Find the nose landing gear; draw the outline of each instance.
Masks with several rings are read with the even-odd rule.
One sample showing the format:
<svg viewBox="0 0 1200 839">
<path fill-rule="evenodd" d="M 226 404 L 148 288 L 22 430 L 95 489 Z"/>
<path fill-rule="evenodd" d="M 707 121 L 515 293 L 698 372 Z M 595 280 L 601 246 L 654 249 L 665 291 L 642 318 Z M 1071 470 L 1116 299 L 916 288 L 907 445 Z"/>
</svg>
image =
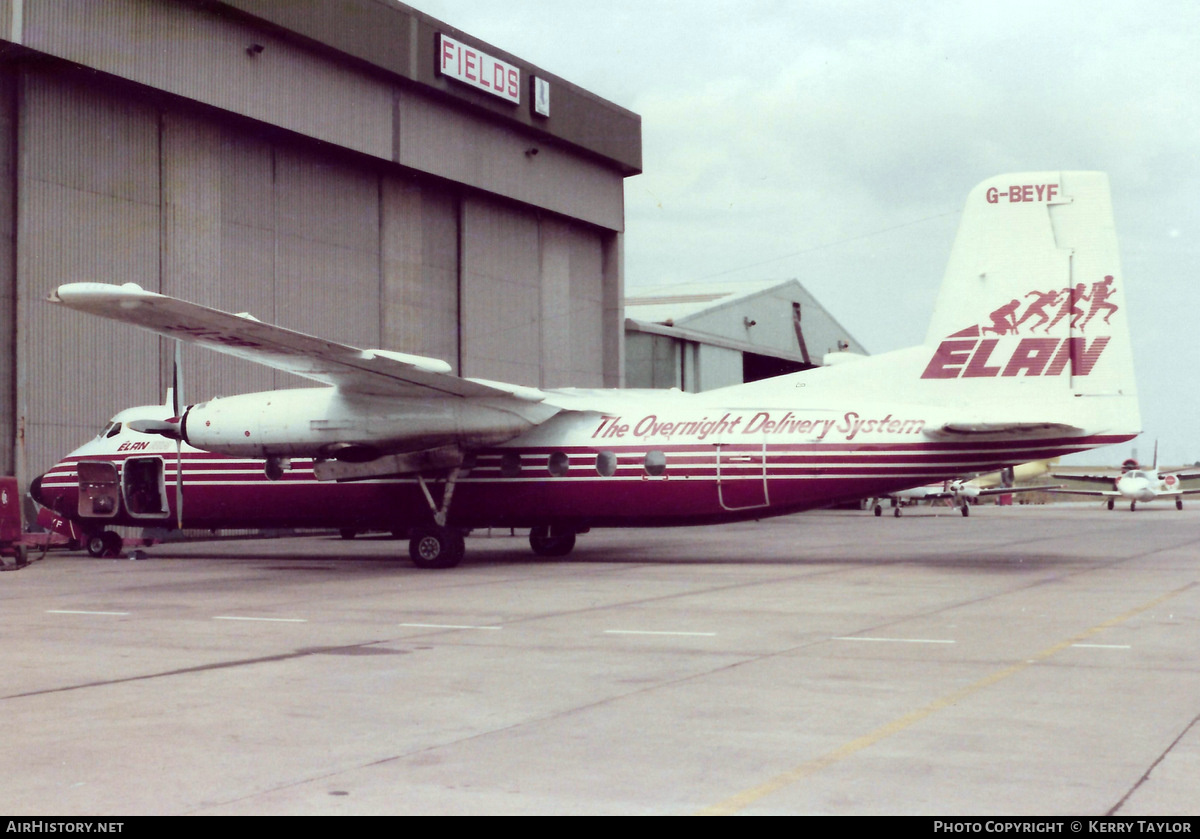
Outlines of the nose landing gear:
<svg viewBox="0 0 1200 839">
<path fill-rule="evenodd" d="M 85 545 L 87 552 L 90 556 L 98 558 L 102 557 L 115 558 L 119 555 L 123 547 L 123 538 L 113 530 L 105 530 L 98 533 L 94 533 L 87 536 Z"/>
</svg>

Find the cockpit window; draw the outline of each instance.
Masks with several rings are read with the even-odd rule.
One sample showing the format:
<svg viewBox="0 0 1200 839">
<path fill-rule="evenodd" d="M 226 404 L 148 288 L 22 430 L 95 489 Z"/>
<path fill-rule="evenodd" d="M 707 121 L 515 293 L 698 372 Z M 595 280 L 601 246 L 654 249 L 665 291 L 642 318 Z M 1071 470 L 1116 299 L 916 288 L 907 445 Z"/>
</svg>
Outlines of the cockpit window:
<svg viewBox="0 0 1200 839">
<path fill-rule="evenodd" d="M 104 437 L 109 438 L 116 436 L 121 432 L 122 427 L 122 423 L 118 422 L 112 422 L 108 428 L 104 433 Z"/>
</svg>

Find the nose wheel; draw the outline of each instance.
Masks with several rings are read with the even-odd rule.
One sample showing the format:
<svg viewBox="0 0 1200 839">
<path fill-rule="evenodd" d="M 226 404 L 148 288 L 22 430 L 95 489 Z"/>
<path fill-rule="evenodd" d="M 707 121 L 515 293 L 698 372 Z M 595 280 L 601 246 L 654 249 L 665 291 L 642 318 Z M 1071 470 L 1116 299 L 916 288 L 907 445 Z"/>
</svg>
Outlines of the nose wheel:
<svg viewBox="0 0 1200 839">
<path fill-rule="evenodd" d="M 93 557 L 118 557 L 123 546 L 123 538 L 113 530 L 105 530 L 101 532 L 93 534 L 87 537 L 85 546 L 88 554 Z"/>
</svg>

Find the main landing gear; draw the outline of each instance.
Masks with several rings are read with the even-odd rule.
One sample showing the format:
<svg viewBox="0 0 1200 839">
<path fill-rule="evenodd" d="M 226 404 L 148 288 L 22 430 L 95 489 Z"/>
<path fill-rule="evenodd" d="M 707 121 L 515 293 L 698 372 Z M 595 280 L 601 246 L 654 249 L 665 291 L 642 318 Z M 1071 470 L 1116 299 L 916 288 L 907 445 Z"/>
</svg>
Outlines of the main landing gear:
<svg viewBox="0 0 1200 839">
<path fill-rule="evenodd" d="M 883 512 L 882 498 L 875 498 L 873 502 L 873 514 L 877 517 L 881 517 Z M 890 502 L 894 517 L 901 517 L 901 506 L 898 499 L 893 497 Z"/>
<path fill-rule="evenodd" d="M 414 528 L 410 531 L 409 554 L 415 566 L 424 569 L 447 569 L 459 565 L 465 555 L 465 545 L 462 531 L 445 525 L 456 483 L 461 473 L 459 467 L 451 469 L 445 481 L 440 504 L 435 501 L 425 477 L 418 474 L 417 479 L 432 514 L 433 523 Z M 537 556 L 550 558 L 567 556 L 576 544 L 577 530 L 570 525 L 552 524 L 532 527 L 529 537 L 530 547 Z"/>
<path fill-rule="evenodd" d="M 576 542 L 576 531 L 568 526 L 556 525 L 540 525 L 532 528 L 529 538 L 531 548 L 535 554 L 541 557 L 560 557 L 565 556 L 573 550 Z"/>
<path fill-rule="evenodd" d="M 411 536 L 409 546 L 409 554 L 415 566 L 424 569 L 443 569 L 455 567 L 460 563 L 465 553 L 465 542 L 461 532 L 444 526 L 433 525 L 414 529 Z"/>
<path fill-rule="evenodd" d="M 433 524 L 414 528 L 410 534 L 409 553 L 415 566 L 424 569 L 445 569 L 455 567 L 461 562 L 465 553 L 465 544 L 462 532 L 446 526 L 447 517 L 457 480 L 460 474 L 460 467 L 454 467 L 450 471 L 445 482 L 440 505 L 435 502 L 424 477 L 418 474 L 417 478 L 433 516 Z"/>
</svg>

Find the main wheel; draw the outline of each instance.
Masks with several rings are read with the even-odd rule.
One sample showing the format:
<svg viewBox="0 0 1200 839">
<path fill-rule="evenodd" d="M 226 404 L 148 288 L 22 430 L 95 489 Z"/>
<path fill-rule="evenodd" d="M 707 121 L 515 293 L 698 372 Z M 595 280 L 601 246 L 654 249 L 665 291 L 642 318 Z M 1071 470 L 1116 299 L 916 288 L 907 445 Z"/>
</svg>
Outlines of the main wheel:
<svg viewBox="0 0 1200 839">
<path fill-rule="evenodd" d="M 877 504 L 874 507 L 874 515 L 879 518 L 882 514 L 882 509 L 881 505 Z"/>
<path fill-rule="evenodd" d="M 1181 497 L 1177 497 L 1175 502 L 1176 510 L 1183 510 L 1183 502 Z"/>
<path fill-rule="evenodd" d="M 536 555 L 544 557 L 560 557 L 569 554 L 574 548 L 576 541 L 576 532 L 572 529 L 559 526 L 550 527 L 543 525 L 532 528 L 529 538 L 531 548 Z"/>
<path fill-rule="evenodd" d="M 461 562 L 465 552 L 465 546 L 462 534 L 450 528 L 432 526 L 415 529 L 410 539 L 409 550 L 410 556 L 415 566 L 424 569 L 443 569 L 455 567 Z"/>
<path fill-rule="evenodd" d="M 1114 509 L 1114 499 L 1110 498 L 1107 502 L 1107 509 L 1110 511 Z"/>
<path fill-rule="evenodd" d="M 1136 510 L 1136 501 L 1131 501 L 1130 507 L 1130 511 L 1133 512 Z"/>
<path fill-rule="evenodd" d="M 969 507 L 966 503 L 961 506 L 961 513 L 963 517 L 969 517 L 970 513 Z"/>
</svg>

